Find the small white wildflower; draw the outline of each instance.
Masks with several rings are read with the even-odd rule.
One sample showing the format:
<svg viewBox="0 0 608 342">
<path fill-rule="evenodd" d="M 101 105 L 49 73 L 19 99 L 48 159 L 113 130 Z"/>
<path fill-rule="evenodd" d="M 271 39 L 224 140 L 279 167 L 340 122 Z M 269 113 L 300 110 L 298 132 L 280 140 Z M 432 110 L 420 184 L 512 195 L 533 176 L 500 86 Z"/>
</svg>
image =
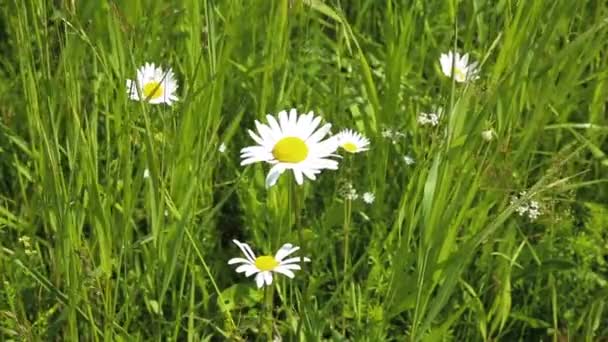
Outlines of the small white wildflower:
<svg viewBox="0 0 608 342">
<path fill-rule="evenodd" d="M 527 216 L 532 221 L 536 220 L 542 213 L 541 211 L 541 207 L 538 201 L 534 200 L 530 200 L 529 202 L 520 204 L 515 210 L 519 216 Z M 527 192 L 521 191 L 519 196 L 512 196 L 511 200 L 511 204 L 518 202 L 520 198 L 527 196 Z"/>
<path fill-rule="evenodd" d="M 366 192 L 362 195 L 362 199 L 365 203 L 370 204 L 371 204 L 375 201 L 375 197 L 374 193 L 370 192 Z"/>
<path fill-rule="evenodd" d="M 441 54 L 440 59 L 440 64 L 443 74 L 451 78 L 453 75 L 454 81 L 461 83 L 477 79 L 479 70 L 477 61 L 469 64 L 469 58 L 468 54 L 461 55 L 457 52 L 450 51 L 446 54 Z"/>
<path fill-rule="evenodd" d="M 489 142 L 490 141 L 492 141 L 496 135 L 495 131 L 492 129 L 488 129 L 481 132 L 482 139 Z"/>
<path fill-rule="evenodd" d="M 344 198 L 350 200 L 355 200 L 359 198 L 359 195 L 356 190 L 351 183 L 346 183 L 340 190 L 340 195 Z"/>
<path fill-rule="evenodd" d="M 523 204 L 516 208 L 516 212 L 521 216 L 523 216 L 528 212 L 529 208 L 527 204 Z"/>
<path fill-rule="evenodd" d="M 414 158 L 409 155 L 407 155 L 403 157 L 403 159 L 406 165 L 413 165 L 415 162 Z"/>
<path fill-rule="evenodd" d="M 531 200 L 528 207 L 528 218 L 533 221 L 537 219 L 541 214 L 540 207 L 539 203 L 537 201 Z"/>
<path fill-rule="evenodd" d="M 352 188 L 351 189 L 346 192 L 345 191 L 344 197 L 347 199 L 354 200 L 358 199 L 359 196 L 356 190 L 357 189 Z"/>
<path fill-rule="evenodd" d="M 220 153 L 224 153 L 226 151 L 226 147 L 225 143 L 222 142 L 218 148 L 218 150 Z"/>
<path fill-rule="evenodd" d="M 394 134 L 393 130 L 389 128 L 386 128 L 382 130 L 381 134 L 383 138 L 387 138 L 392 139 L 394 135 Z"/>
<path fill-rule="evenodd" d="M 428 113 L 421 112 L 418 116 L 417 121 L 419 125 L 423 126 L 429 123 Z"/>
<path fill-rule="evenodd" d="M 150 177 L 150 173 L 149 169 L 146 168 L 143 173 L 143 178 L 146 179 Z"/>
<path fill-rule="evenodd" d="M 25 236 L 21 236 L 18 240 L 20 242 L 25 246 L 23 247 L 29 247 L 31 246 L 30 242 L 30 238 L 31 237 L 23 235 Z"/>
<path fill-rule="evenodd" d="M 406 134 L 389 128 L 385 128 L 381 133 L 382 137 L 388 139 L 390 139 L 392 144 L 396 144 L 399 138 L 402 138 L 406 136 Z"/>
<path fill-rule="evenodd" d="M 440 108 L 437 108 L 435 112 L 429 113 L 421 112 L 418 117 L 417 122 L 422 126 L 429 125 L 434 127 L 438 125 L 443 113 L 443 108 L 439 107 Z"/>
</svg>

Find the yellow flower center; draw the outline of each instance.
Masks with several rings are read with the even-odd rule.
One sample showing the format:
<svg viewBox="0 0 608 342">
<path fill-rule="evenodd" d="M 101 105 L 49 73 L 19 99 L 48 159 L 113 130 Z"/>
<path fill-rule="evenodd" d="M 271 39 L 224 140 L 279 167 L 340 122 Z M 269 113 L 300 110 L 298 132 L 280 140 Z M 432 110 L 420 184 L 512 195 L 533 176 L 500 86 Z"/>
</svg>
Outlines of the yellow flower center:
<svg viewBox="0 0 608 342">
<path fill-rule="evenodd" d="M 274 257 L 270 256 L 261 256 L 255 259 L 255 266 L 261 271 L 270 271 L 274 269 L 275 267 L 279 265 L 279 263 Z"/>
<path fill-rule="evenodd" d="M 293 163 L 297 163 L 301 162 L 307 158 L 308 152 L 308 148 L 305 142 L 301 139 L 297 137 L 285 137 L 277 142 L 274 147 L 272 151 L 273 156 L 280 162 Z"/>
<path fill-rule="evenodd" d="M 347 142 L 343 144 L 342 143 L 341 147 L 348 152 L 353 153 L 357 152 L 358 149 L 356 145 L 352 142 Z"/>
<path fill-rule="evenodd" d="M 454 71 L 455 77 L 454 75 L 455 80 L 462 82 L 466 80 L 466 72 L 464 72 L 461 68 L 455 67 L 454 66 Z"/>
<path fill-rule="evenodd" d="M 162 96 L 163 90 L 163 89 L 162 85 L 158 82 L 153 81 L 145 84 L 142 89 L 144 97 L 147 99 L 156 99 Z"/>
</svg>

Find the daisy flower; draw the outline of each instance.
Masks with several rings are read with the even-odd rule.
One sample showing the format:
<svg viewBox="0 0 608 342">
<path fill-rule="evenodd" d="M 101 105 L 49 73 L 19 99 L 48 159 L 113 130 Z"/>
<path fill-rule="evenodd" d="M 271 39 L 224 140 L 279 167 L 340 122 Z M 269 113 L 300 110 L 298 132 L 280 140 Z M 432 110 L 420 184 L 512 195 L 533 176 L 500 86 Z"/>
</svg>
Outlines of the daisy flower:
<svg viewBox="0 0 608 342">
<path fill-rule="evenodd" d="M 288 243 L 284 244 L 277 252 L 274 257 L 267 255 L 256 257 L 250 246 L 237 240 L 232 240 L 241 250 L 246 258 L 233 258 L 228 261 L 228 265 L 239 264 L 235 271 L 238 273 L 245 273 L 246 278 L 256 273 L 255 279 L 257 287 L 260 288 L 266 285 L 271 285 L 273 280 L 273 273 L 280 273 L 290 278 L 294 278 L 294 270 L 300 270 L 302 266 L 298 265 L 301 261 L 310 262 L 309 258 L 292 257 L 287 259 L 285 258 L 301 248 Z"/>
<path fill-rule="evenodd" d="M 147 63 L 138 69 L 137 74 L 137 78 L 135 81 L 131 80 L 126 80 L 127 92 L 132 100 L 143 100 L 153 104 L 166 103 L 168 106 L 179 99 L 174 95 L 178 86 L 171 68 L 165 71 L 161 68 L 149 63 Z"/>
<path fill-rule="evenodd" d="M 359 133 L 349 129 L 345 129 L 337 134 L 336 137 L 338 145 L 346 151 L 350 153 L 357 153 L 365 151 L 369 149 L 369 140 L 365 137 Z"/>
<path fill-rule="evenodd" d="M 442 71 L 448 77 L 453 77 L 456 82 L 462 83 L 467 81 L 474 80 L 478 78 L 477 72 L 478 74 L 477 62 L 473 62 L 468 65 L 469 59 L 468 53 L 461 56 L 458 52 L 454 53 L 450 51 L 446 54 L 441 54 L 440 59 L 440 63 Z"/>
<path fill-rule="evenodd" d="M 255 120 L 257 132 L 249 130 L 249 134 L 258 145 L 246 147 L 241 150 L 241 165 L 246 165 L 258 162 L 266 162 L 273 165 L 266 178 L 266 188 L 274 185 L 282 173 L 287 170 L 292 170 L 297 184 L 303 184 L 304 176 L 312 180 L 324 169 L 330 169 L 334 170 L 338 168 L 338 162 L 329 157 L 337 157 L 333 154 L 338 147 L 335 138 L 322 139 L 329 133 L 332 124 L 326 124 L 319 128 L 321 121 L 321 116 L 315 117 L 313 111 L 306 114 L 298 114 L 295 109 L 291 109 L 288 115 L 287 111 L 279 112 L 278 119 L 270 115 L 266 116 L 268 124 L 263 124 Z"/>
</svg>

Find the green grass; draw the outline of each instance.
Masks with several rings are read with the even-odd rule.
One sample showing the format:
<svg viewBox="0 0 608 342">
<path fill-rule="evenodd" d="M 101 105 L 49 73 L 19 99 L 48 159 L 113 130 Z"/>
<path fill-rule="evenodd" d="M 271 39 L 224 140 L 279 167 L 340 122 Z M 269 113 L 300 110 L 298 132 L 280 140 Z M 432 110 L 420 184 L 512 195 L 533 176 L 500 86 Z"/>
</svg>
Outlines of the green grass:
<svg viewBox="0 0 608 342">
<path fill-rule="evenodd" d="M 332 0 L 276 0 L 82 1 L 0 0 L 0 341 L 145 341 L 264 340 L 281 335 L 284 341 L 354 340 L 359 341 L 599 341 L 608 338 L 608 85 L 608 3 L 590 0 L 523 1 L 511 0 L 432 1 Z M 297 188 L 287 173 L 269 190 L 263 186 L 269 165 L 240 166 L 239 150 L 254 143 L 245 131 L 254 128 L 254 120 L 290 107 L 319 114 L 337 130 L 351 127 L 371 138 L 371 150 L 343 159 L 338 171 L 324 171 L 316 181 Z M 233 238 L 250 243 L 258 254 L 271 254 L 285 242 L 295 243 L 313 260 L 291 280 L 281 276 L 265 292 L 226 263 L 240 254 Z M 178 78 L 180 101 L 171 107 L 129 100 L 124 85 L 146 61 L 173 68 Z M 482 64 L 478 81 L 457 84 L 441 73 L 438 57 L 449 50 L 465 51 Z M 377 196 L 372 205 L 340 196 L 346 183 Z M 440 105 L 446 113 L 437 127 L 419 126 L 417 116 Z M 536 221 L 517 214 L 516 208 L 532 198 L 542 204 L 542 214 Z M 404 133 L 394 142 L 381 135 L 386 128 Z M 491 143 L 482 139 L 480 132 L 492 128 L 497 136 Z M 414 157 L 415 165 L 405 165 L 404 155 Z M 217 151 L 222 141 L 227 147 L 225 154 Z M 344 256 L 345 232 L 350 246 Z M 522 190 L 528 194 L 512 202 Z"/>
</svg>

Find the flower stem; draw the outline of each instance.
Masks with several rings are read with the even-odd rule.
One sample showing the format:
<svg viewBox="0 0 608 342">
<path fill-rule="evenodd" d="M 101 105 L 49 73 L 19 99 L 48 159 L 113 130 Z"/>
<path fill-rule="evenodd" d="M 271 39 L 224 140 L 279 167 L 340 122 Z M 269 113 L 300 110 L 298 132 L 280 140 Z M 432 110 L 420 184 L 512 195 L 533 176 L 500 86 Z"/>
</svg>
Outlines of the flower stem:
<svg viewBox="0 0 608 342">
<path fill-rule="evenodd" d="M 302 257 L 301 267 L 301 271 L 304 275 L 307 271 L 306 263 L 303 258 L 307 255 L 307 251 L 304 234 L 301 224 L 300 207 L 302 200 L 303 202 L 304 195 L 300 195 L 301 191 L 303 194 L 303 189 L 301 190 L 296 186 L 295 181 L 290 183 L 290 194 L 291 208 L 294 218 L 293 229 L 297 230 L 299 241 L 300 250 Z M 305 316 L 308 298 L 307 291 L 307 287 L 304 287 L 301 292 L 302 293 L 301 297 L 302 299 L 300 305 L 301 317 Z M 303 318 L 298 320 L 297 332 L 296 336 L 301 336 L 301 331 L 303 327 Z"/>
<path fill-rule="evenodd" d="M 344 238 L 343 255 L 344 260 L 343 267 L 343 291 L 345 298 L 348 291 L 348 277 L 350 256 L 349 245 L 350 231 L 352 208 L 352 202 L 353 198 L 351 193 L 347 193 L 344 200 L 344 211 L 343 234 Z M 347 182 L 349 188 L 352 188 L 352 158 L 348 157 Z M 347 315 L 346 304 L 343 308 L 343 322 L 342 333 L 345 335 Z M 344 302 L 346 303 L 349 301 L 345 300 Z"/>
<path fill-rule="evenodd" d="M 274 286 L 270 285 L 265 288 L 265 308 L 267 319 L 266 317 L 265 328 L 267 336 L 267 341 L 273 341 L 273 306 Z"/>
</svg>

